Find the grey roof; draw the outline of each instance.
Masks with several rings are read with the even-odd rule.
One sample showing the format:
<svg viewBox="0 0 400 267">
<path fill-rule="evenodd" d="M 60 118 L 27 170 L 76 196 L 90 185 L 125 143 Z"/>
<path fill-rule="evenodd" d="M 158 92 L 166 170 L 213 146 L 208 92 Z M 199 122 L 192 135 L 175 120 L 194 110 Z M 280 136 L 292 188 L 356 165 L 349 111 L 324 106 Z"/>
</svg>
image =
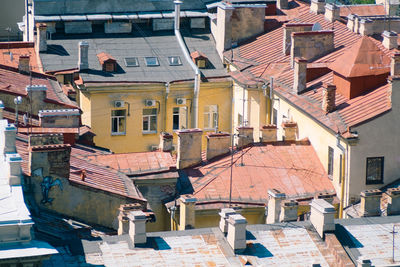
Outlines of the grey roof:
<svg viewBox="0 0 400 267">
<path fill-rule="evenodd" d="M 77 1 L 69 0 L 34 0 L 35 15 L 59 15 L 82 14 L 116 13 L 135 12 L 140 12 L 163 11 L 174 10 L 174 5 L 173 0 L 81 0 Z M 207 3 L 214 2 L 217 0 L 185 0 L 180 8 L 183 10 L 198 10 L 205 9 Z"/>
<path fill-rule="evenodd" d="M 140 35 L 137 30 L 130 34 L 110 34 L 70 35 L 55 36 L 52 40 L 48 40 L 48 51 L 40 54 L 45 71 L 65 70 L 77 67 L 78 57 L 78 43 L 84 40 L 89 43 L 89 70 L 81 73 L 84 82 L 121 82 L 125 81 L 134 82 L 168 82 L 172 81 L 194 79 L 194 72 L 186 60 L 172 31 L 166 31 L 154 32 L 140 28 Z M 226 76 L 227 74 L 215 48 L 215 43 L 212 36 L 208 31 L 202 30 L 181 30 L 182 34 L 187 46 L 191 52 L 198 50 L 206 55 L 209 59 L 211 68 L 207 69 L 200 69 L 204 77 L 215 77 Z M 97 56 L 101 52 L 107 53 L 116 59 L 119 66 L 116 73 L 111 73 L 103 72 Z M 157 56 L 161 65 L 154 67 L 147 67 L 143 59 L 148 56 Z M 140 67 L 125 67 L 124 57 L 138 57 Z M 168 60 L 168 56 L 179 56 L 182 62 L 182 66 L 169 66 Z"/>
</svg>

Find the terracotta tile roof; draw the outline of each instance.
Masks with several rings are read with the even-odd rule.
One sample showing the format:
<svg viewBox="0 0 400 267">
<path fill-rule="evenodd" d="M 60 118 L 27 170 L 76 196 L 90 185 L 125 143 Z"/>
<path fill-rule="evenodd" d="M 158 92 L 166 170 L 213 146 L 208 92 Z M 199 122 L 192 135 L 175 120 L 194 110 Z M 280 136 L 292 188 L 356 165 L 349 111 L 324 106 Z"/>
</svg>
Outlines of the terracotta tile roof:
<svg viewBox="0 0 400 267">
<path fill-rule="evenodd" d="M 199 51 L 195 50 L 197 51 L 192 52 L 190 55 L 192 59 L 204 58 L 207 59 L 207 56 L 203 53 Z"/>
<path fill-rule="evenodd" d="M 233 173 L 232 180 L 232 202 L 240 204 L 253 204 L 264 205 L 267 201 L 267 191 L 274 188 L 284 192 L 289 198 L 296 199 L 311 197 L 320 192 L 334 192 L 334 188 L 316 154 L 311 144 L 307 141 L 287 142 L 277 142 L 273 144 L 261 145 L 256 145 L 237 152 L 234 155 Z M 197 167 L 184 170 L 188 177 L 194 190 L 194 195 L 197 199 L 197 205 L 206 205 L 229 201 L 229 195 L 231 156 L 226 156 L 202 166 Z M 244 166 L 241 166 L 241 161 L 243 157 Z"/>
<path fill-rule="evenodd" d="M 338 73 L 347 78 L 353 77 L 357 77 L 373 75 L 378 75 L 390 72 L 390 58 L 382 52 L 370 38 L 364 36 L 350 47 L 339 57 L 332 63 L 328 67 L 332 70 Z"/>
<path fill-rule="evenodd" d="M 23 55 L 30 55 L 30 66 L 33 71 L 40 72 L 40 62 L 38 62 L 33 42 L 6 42 L 4 43 L 0 43 L 0 64 L 16 68 L 18 68 L 19 61 L 19 57 Z M 12 61 L 10 55 L 6 52 L 11 52 L 13 56 Z"/>
<path fill-rule="evenodd" d="M 60 133 L 70 133 L 75 134 L 79 133 L 79 128 L 47 128 L 37 127 L 33 127 L 31 128 L 18 128 L 18 132 L 23 133 L 43 134 Z"/>
<path fill-rule="evenodd" d="M 19 95 L 25 97 L 27 96 L 26 87 L 31 83 L 29 75 L 20 74 L 17 69 L 6 66 L 0 66 L 0 93 L 7 93 L 15 95 Z M 32 75 L 32 85 L 44 85 L 47 87 L 46 96 L 45 102 L 57 104 L 64 107 L 71 108 L 78 108 L 75 104 L 66 97 L 63 92 L 57 81 L 53 77 L 46 75 L 36 73 Z"/>
<path fill-rule="evenodd" d="M 152 174 L 174 170 L 175 170 L 175 162 L 170 153 L 166 152 L 155 151 L 155 152 L 126 153 L 117 154 L 99 155 L 87 156 L 88 160 L 97 162 L 106 166 L 108 166 L 123 173 L 127 175 L 141 175 Z"/>
<path fill-rule="evenodd" d="M 373 4 L 369 5 L 346 5 L 340 6 L 340 16 L 342 17 L 346 17 L 350 14 L 355 14 L 359 16 L 371 16 L 382 15 L 386 15 L 384 5 L 378 4 L 380 5 L 376 5 Z"/>
<path fill-rule="evenodd" d="M 315 99 L 308 97 L 307 93 L 298 95 L 292 91 L 294 74 L 290 64 L 290 56 L 283 53 L 282 41 L 283 37 L 283 27 L 267 32 L 246 42 L 231 50 L 224 52 L 224 57 L 239 69 L 230 73 L 231 77 L 241 84 L 254 85 L 268 81 L 270 77 L 275 77 L 275 91 L 292 103 L 302 109 L 322 123 L 335 131 L 339 131 L 344 135 L 350 127 L 372 118 L 389 110 L 388 98 L 383 96 L 388 90 L 388 86 L 383 86 L 356 98 L 345 104 L 352 104 L 345 109 L 343 104 L 337 111 L 326 114 L 322 111 L 321 103 Z M 288 23 L 319 23 L 324 31 L 334 29 L 334 50 L 326 55 L 308 64 L 308 68 L 327 68 L 333 62 L 343 67 L 343 58 L 347 57 L 345 63 L 351 61 L 356 64 L 345 64 L 349 75 L 359 75 L 359 71 L 364 70 L 361 74 L 374 73 L 388 73 L 391 51 L 385 49 L 380 41 L 371 37 L 363 37 L 349 30 L 342 21 L 329 22 L 325 19 L 324 14 L 314 14 L 309 11 L 309 5 L 295 0 L 298 6 L 288 12 L 298 14 Z M 308 90 L 312 85 L 312 93 L 316 87 L 318 96 L 321 89 L 319 83 L 326 81 L 332 82 L 332 74 L 321 77 L 308 85 Z M 362 50 L 358 57 L 352 53 L 353 60 L 344 54 L 348 51 L 358 50 Z M 384 101 L 371 106 L 372 94 Z M 365 48 L 372 49 L 373 53 L 365 58 Z M 337 94 L 337 101 L 344 101 L 343 97 Z M 347 116 L 349 110 L 355 112 L 354 116 Z M 369 63 L 375 64 L 371 70 Z"/>
<path fill-rule="evenodd" d="M 73 183 L 81 184 L 81 185 L 111 193 L 138 200 L 144 200 L 140 192 L 136 188 L 127 176 L 119 172 L 92 161 L 87 160 L 85 156 L 92 155 L 97 155 L 106 154 L 107 152 L 91 147 L 87 147 L 82 145 L 75 145 L 71 147 L 70 168 L 70 174 L 69 181 Z M 23 160 L 21 165 L 23 171 L 26 175 L 30 175 L 30 171 L 28 167 L 29 156 L 28 149 L 28 143 L 20 138 L 16 141 L 17 150 Z M 81 174 L 84 169 L 86 172 L 86 177 L 83 182 L 81 178 Z M 23 137 L 20 134 L 19 137 Z"/>
<path fill-rule="evenodd" d="M 97 57 L 101 65 L 102 65 L 106 62 L 108 61 L 112 62 L 116 62 L 116 59 L 114 58 L 110 55 L 104 52 L 97 54 Z"/>
</svg>

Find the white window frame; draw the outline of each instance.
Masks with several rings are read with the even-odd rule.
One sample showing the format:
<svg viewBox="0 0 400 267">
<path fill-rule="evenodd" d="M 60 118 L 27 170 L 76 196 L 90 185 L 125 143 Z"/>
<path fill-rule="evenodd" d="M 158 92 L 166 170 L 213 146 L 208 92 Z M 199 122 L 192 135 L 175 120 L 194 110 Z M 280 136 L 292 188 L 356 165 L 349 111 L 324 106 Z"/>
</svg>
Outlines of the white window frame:
<svg viewBox="0 0 400 267">
<path fill-rule="evenodd" d="M 184 107 L 173 107 L 172 112 L 172 130 L 175 131 L 181 130 L 187 128 L 188 121 L 187 118 L 187 108 L 186 106 Z M 178 129 L 174 128 L 174 117 L 177 116 L 178 118 Z M 174 109 L 178 109 L 178 113 L 175 113 Z M 184 117 L 181 115 L 185 115 Z M 185 127 L 182 127 L 183 126 Z"/>
<path fill-rule="evenodd" d="M 218 116 L 218 105 L 206 105 L 208 106 L 204 106 L 204 129 L 207 130 L 215 130 L 218 126 L 219 117 Z M 206 123 L 206 119 L 208 116 L 208 120 L 209 124 L 207 126 Z"/>
<path fill-rule="evenodd" d="M 145 134 L 157 133 L 157 129 L 158 119 L 157 117 L 158 113 L 158 109 L 156 108 L 145 108 L 147 109 L 143 109 L 142 118 L 142 132 Z M 151 121 L 152 117 L 155 117 L 156 123 L 155 121 L 155 125 L 156 125 L 154 130 L 151 129 Z M 155 110 L 155 114 L 149 114 L 147 115 L 143 114 L 145 110 Z M 148 121 L 148 128 L 146 129 L 144 129 L 144 123 L 145 117 Z"/>
<path fill-rule="evenodd" d="M 111 110 L 111 135 L 126 135 L 126 109 L 115 109 L 113 110 Z M 122 119 L 124 119 L 124 125 L 125 131 L 119 131 L 119 127 L 120 123 L 118 122 Z M 125 113 L 125 115 L 113 115 L 113 112 L 115 111 L 124 111 Z M 115 132 L 113 130 L 114 119 L 115 120 L 117 121 L 117 126 L 118 130 Z"/>
</svg>

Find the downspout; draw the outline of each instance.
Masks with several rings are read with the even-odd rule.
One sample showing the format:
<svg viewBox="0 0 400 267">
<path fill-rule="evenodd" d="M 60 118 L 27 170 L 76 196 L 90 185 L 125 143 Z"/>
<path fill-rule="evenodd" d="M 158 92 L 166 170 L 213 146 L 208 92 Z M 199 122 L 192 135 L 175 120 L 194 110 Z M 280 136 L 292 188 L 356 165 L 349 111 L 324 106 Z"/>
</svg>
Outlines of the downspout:
<svg viewBox="0 0 400 267">
<path fill-rule="evenodd" d="M 163 131 L 166 132 L 167 130 L 167 121 L 166 123 L 167 117 L 167 103 L 170 90 L 170 84 L 168 81 L 165 85 L 165 91 L 164 108 L 164 118 L 163 122 L 164 120 Z"/>
<path fill-rule="evenodd" d="M 183 2 L 180 0 L 174 0 L 175 8 L 175 22 L 174 31 L 179 45 L 184 55 L 186 60 L 192 68 L 195 74 L 194 81 L 194 90 L 193 105 L 192 120 L 191 122 L 192 128 L 198 128 L 198 116 L 199 110 L 198 106 L 199 104 L 200 82 L 200 70 L 193 61 L 184 42 L 180 32 L 180 6 Z"/>
<path fill-rule="evenodd" d="M 341 172 L 341 176 L 342 180 L 341 183 L 341 194 L 340 201 L 339 214 L 339 218 L 342 219 L 343 218 L 344 202 L 344 198 L 345 180 L 346 182 L 345 175 L 345 165 L 346 161 L 345 159 L 347 154 L 346 152 L 346 148 L 343 147 L 340 143 L 340 135 L 341 134 L 337 133 L 336 138 L 336 144 L 338 148 L 342 151 L 342 164 L 340 172 Z"/>
</svg>

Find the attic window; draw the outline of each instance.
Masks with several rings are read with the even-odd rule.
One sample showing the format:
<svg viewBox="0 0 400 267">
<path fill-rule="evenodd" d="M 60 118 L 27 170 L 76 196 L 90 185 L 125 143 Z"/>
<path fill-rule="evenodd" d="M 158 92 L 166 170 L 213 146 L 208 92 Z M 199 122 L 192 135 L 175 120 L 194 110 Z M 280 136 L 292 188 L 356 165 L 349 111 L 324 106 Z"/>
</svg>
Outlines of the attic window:
<svg viewBox="0 0 400 267">
<path fill-rule="evenodd" d="M 117 61 L 110 55 L 106 53 L 102 52 L 102 53 L 97 54 L 98 59 L 103 71 L 110 72 L 115 72 L 117 68 Z"/>
<path fill-rule="evenodd" d="M 190 54 L 192 55 L 190 55 L 194 63 L 200 68 L 207 68 L 208 63 L 208 59 L 206 55 L 199 51 L 195 51 Z"/>
<path fill-rule="evenodd" d="M 146 66 L 151 66 L 149 67 L 155 66 L 159 66 L 159 61 L 157 57 L 145 57 Z"/>
<path fill-rule="evenodd" d="M 139 62 L 137 57 L 126 57 L 125 59 L 124 57 L 125 65 L 128 67 L 139 67 Z"/>
<path fill-rule="evenodd" d="M 177 66 L 182 65 L 182 64 L 181 60 L 179 56 L 170 56 L 169 58 L 168 56 L 168 61 L 170 66 Z"/>
</svg>

